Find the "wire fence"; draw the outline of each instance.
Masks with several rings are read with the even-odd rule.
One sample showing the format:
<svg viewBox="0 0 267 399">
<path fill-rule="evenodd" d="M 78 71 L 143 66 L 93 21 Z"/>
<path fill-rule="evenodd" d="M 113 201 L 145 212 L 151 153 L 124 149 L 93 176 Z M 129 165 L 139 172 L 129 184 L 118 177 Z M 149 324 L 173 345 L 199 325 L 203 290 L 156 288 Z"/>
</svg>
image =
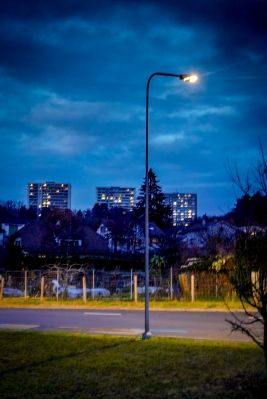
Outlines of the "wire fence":
<svg viewBox="0 0 267 399">
<path fill-rule="evenodd" d="M 84 301 L 98 299 L 143 300 L 145 292 L 145 277 L 144 272 L 138 271 L 120 271 L 116 270 L 112 271 L 96 270 L 92 269 L 86 270 L 53 266 L 43 270 L 19 271 L 6 271 L 0 275 L 0 299 L 4 297 L 45 298 L 50 298 L 58 300 L 83 298 Z M 171 267 L 162 274 L 158 273 L 156 274 L 150 273 L 149 292 L 151 298 L 163 300 L 222 300 L 227 297 L 229 299 L 235 294 L 226 274 L 206 271 L 196 272 L 174 273 Z"/>
</svg>

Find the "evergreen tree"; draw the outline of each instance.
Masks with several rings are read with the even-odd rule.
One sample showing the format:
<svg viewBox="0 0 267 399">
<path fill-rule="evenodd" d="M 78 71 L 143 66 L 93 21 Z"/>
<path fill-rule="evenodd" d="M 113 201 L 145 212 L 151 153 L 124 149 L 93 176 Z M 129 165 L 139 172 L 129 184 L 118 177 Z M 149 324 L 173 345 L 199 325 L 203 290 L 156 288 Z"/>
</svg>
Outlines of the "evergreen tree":
<svg viewBox="0 0 267 399">
<path fill-rule="evenodd" d="M 156 223 L 159 227 L 163 229 L 171 225 L 171 208 L 165 204 L 164 200 L 165 198 L 156 176 L 152 169 L 149 169 L 148 174 L 148 182 L 149 204 L 149 218 L 150 222 Z M 136 205 L 135 211 L 137 218 L 144 220 L 145 214 L 145 202 L 146 184 L 145 179 L 140 189 L 140 194 L 137 199 L 138 201 Z"/>
</svg>

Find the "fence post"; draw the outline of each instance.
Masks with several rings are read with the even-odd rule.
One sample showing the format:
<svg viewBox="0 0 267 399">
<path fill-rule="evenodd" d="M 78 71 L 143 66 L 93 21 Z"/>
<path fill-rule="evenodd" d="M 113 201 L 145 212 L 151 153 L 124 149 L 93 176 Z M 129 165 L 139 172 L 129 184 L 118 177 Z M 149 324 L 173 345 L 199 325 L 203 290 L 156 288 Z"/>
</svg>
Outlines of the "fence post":
<svg viewBox="0 0 267 399">
<path fill-rule="evenodd" d="M 138 299 L 137 284 L 137 276 L 135 273 L 134 278 L 134 302 L 137 303 Z"/>
<path fill-rule="evenodd" d="M 93 268 L 92 277 L 92 298 L 94 301 L 95 293 L 95 272 Z"/>
<path fill-rule="evenodd" d="M 85 274 L 82 278 L 83 290 L 83 300 L 85 304 L 87 300 L 86 289 L 86 277 Z"/>
<path fill-rule="evenodd" d="M 4 279 L 2 276 L 0 279 L 0 300 L 4 299 L 3 298 L 4 283 Z"/>
<path fill-rule="evenodd" d="M 44 276 L 42 276 L 41 279 L 41 291 L 40 300 L 43 301 L 44 293 Z"/>
<path fill-rule="evenodd" d="M 218 274 L 217 273 L 219 272 L 216 272 L 215 277 L 215 291 L 216 301 L 218 298 Z"/>
<path fill-rule="evenodd" d="M 57 281 L 56 294 L 56 298 L 58 302 L 59 299 L 59 268 L 57 268 Z"/>
<path fill-rule="evenodd" d="M 28 280 L 27 276 L 28 278 L 27 274 L 27 270 L 25 270 L 24 273 L 24 297 L 26 300 L 27 296 L 27 278 Z"/>
<path fill-rule="evenodd" d="M 133 271 L 131 268 L 130 283 L 130 300 L 134 299 L 133 298 Z"/>
<path fill-rule="evenodd" d="M 254 271 L 252 271 L 251 274 L 252 293 L 253 295 L 254 301 L 257 302 L 257 291 L 259 288 L 259 273 Z"/>
<path fill-rule="evenodd" d="M 170 271 L 170 299 L 172 302 L 173 298 L 173 270 L 171 266 Z"/>
<path fill-rule="evenodd" d="M 191 275 L 191 302 L 194 302 L 195 300 L 195 276 L 193 272 Z"/>
</svg>

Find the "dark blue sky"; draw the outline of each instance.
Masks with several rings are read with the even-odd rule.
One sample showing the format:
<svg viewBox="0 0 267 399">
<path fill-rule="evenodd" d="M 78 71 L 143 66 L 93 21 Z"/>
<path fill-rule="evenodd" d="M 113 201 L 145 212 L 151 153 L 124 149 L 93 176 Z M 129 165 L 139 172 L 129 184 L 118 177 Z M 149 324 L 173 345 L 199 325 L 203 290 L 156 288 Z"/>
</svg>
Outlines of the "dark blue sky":
<svg viewBox="0 0 267 399">
<path fill-rule="evenodd" d="M 34 0 L 8 0 L 0 3 L 0 132 L 1 158 L 0 199 L 26 200 L 27 182 L 52 181 L 72 183 L 72 204 L 75 209 L 92 207 L 96 200 L 95 187 L 99 185 L 127 185 L 139 188 L 144 176 L 145 148 L 145 90 L 147 78 L 155 71 L 178 73 L 197 72 L 200 77 L 198 84 L 191 86 L 172 78 L 156 78 L 151 85 L 150 165 L 157 175 L 165 192 L 194 192 L 198 193 L 199 213 L 222 214 L 233 207 L 238 193 L 234 189 L 226 169 L 227 162 L 236 163 L 241 173 L 252 172 L 259 153 L 258 144 L 260 139 L 265 150 L 267 145 L 267 1 L 251 0 L 124 1 Z"/>
</svg>

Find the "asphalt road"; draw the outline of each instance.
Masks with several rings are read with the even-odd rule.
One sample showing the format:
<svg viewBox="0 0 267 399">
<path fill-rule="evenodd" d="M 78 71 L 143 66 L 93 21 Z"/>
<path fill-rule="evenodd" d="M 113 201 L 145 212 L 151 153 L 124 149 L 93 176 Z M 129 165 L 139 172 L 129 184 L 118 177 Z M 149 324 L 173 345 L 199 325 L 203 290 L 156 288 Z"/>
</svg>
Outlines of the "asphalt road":
<svg viewBox="0 0 267 399">
<path fill-rule="evenodd" d="M 0 309 L 0 329 L 48 331 L 80 332 L 94 334 L 134 335 L 138 336 L 142 335 L 144 328 L 144 311 L 109 310 L 98 310 L 42 309 Z M 239 341 L 248 342 L 249 340 L 246 336 L 239 333 L 231 333 L 230 325 L 224 319 L 231 318 L 230 314 L 226 312 L 196 312 L 190 311 L 186 312 L 180 311 L 150 311 L 150 328 L 153 336 L 171 336 L 175 337 L 227 341 Z"/>
</svg>

